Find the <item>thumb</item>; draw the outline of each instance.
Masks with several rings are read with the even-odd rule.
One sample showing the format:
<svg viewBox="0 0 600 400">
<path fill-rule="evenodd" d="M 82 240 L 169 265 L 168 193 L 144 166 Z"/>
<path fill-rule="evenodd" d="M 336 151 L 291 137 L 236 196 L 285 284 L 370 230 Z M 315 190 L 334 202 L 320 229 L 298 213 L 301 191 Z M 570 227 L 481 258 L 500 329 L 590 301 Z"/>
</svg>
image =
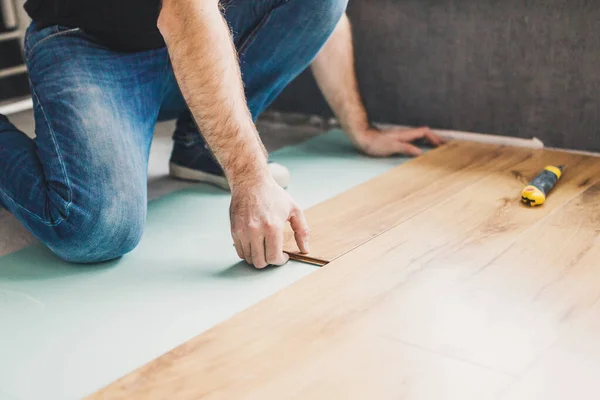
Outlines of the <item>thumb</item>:
<svg viewBox="0 0 600 400">
<path fill-rule="evenodd" d="M 291 214 L 289 220 L 291 226 L 294 233 L 295 239 L 298 246 L 301 252 L 305 254 L 309 252 L 309 228 L 303 212 L 297 207 Z"/>
</svg>

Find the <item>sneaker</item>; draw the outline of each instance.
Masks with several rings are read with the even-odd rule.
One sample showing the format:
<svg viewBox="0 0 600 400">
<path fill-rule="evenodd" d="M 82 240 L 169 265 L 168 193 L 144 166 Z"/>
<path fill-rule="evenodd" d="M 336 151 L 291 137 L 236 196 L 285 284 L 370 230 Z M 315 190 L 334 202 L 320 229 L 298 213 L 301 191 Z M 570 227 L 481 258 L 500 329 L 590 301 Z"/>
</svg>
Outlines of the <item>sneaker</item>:
<svg viewBox="0 0 600 400">
<path fill-rule="evenodd" d="M 191 146 L 186 146 L 175 142 L 169 165 L 169 176 L 179 179 L 207 183 L 211 184 L 226 190 L 230 190 L 229 184 L 221 167 L 215 159 L 210 151 L 204 143 Z M 281 164 L 273 163 L 269 163 L 268 167 L 273 178 L 281 187 L 285 188 L 289 185 L 291 178 L 289 170 Z"/>
</svg>

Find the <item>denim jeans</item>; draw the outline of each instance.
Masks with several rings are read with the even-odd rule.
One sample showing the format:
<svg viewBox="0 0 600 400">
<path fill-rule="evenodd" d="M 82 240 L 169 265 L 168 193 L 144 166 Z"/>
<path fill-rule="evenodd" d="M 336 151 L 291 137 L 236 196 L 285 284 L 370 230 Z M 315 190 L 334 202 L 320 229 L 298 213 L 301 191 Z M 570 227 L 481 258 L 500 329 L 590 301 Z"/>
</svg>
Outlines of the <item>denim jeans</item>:
<svg viewBox="0 0 600 400">
<path fill-rule="evenodd" d="M 0 203 L 19 219 L 38 239 L 64 260 L 81 263 L 101 262 L 122 256 L 133 249 L 140 240 L 146 219 L 148 157 L 156 120 L 179 118 L 175 140 L 201 140 L 181 95 L 165 48 L 135 53 L 122 53 L 111 50 L 82 29 L 54 26 L 38 30 L 33 23 L 26 34 L 25 51 L 34 105 L 36 137 L 33 141 L 13 126 L 6 117 L 0 115 Z M 291 80 L 307 67 L 332 32 L 345 9 L 347 0 L 225 0 L 224 14 L 232 31 L 240 62 L 249 107 L 254 119 L 264 110 Z"/>
</svg>

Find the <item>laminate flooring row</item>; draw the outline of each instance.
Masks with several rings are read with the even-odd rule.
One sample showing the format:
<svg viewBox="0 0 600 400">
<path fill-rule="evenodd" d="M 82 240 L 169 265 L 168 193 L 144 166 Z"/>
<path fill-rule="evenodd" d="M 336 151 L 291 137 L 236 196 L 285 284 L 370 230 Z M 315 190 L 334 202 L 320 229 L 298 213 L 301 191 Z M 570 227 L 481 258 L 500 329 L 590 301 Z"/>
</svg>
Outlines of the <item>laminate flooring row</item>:
<svg viewBox="0 0 600 400">
<path fill-rule="evenodd" d="M 597 399 L 600 392 L 600 303 L 600 158 L 562 152 L 454 142 L 432 152 L 306 211 L 312 228 L 312 253 L 303 256 L 327 265 L 276 294 L 184 344 L 91 396 L 95 399 L 125 398 L 130 399 L 481 399 Z M 520 202 L 520 189 L 547 164 L 566 164 L 567 170 L 544 206 L 530 209 Z M 288 251 L 295 253 L 290 241 Z"/>
</svg>

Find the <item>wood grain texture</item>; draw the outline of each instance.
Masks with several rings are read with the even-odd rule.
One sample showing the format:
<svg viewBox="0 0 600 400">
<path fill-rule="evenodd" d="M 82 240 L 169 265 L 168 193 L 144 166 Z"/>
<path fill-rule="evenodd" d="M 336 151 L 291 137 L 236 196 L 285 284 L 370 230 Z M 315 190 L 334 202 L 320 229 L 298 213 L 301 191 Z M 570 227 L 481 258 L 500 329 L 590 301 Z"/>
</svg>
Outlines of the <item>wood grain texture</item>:
<svg viewBox="0 0 600 400">
<path fill-rule="evenodd" d="M 90 397 L 94 399 L 336 399 L 519 399 L 566 398 L 554 396 L 552 389 L 567 390 L 559 382 L 565 368 L 555 365 L 562 362 L 573 370 L 595 369 L 600 365 L 597 338 L 600 334 L 597 302 L 600 297 L 600 159 L 552 151 L 534 151 L 503 169 L 484 174 L 472 184 L 406 220 L 280 292 L 166 354 Z M 564 163 L 570 168 L 543 207 L 533 209 L 523 206 L 519 200 L 522 184 L 548 163 Z M 593 390 L 592 374 L 586 374 L 584 381 Z M 579 383 L 581 376 L 570 372 L 570 382 Z"/>
<path fill-rule="evenodd" d="M 597 400 L 600 392 L 600 340 L 598 340 L 600 332 L 600 304 L 597 303 L 581 318 L 537 360 L 531 364 L 530 368 L 525 372 L 519 382 L 510 388 L 503 400 L 562 400 L 566 399 L 589 400 Z"/>
<path fill-rule="evenodd" d="M 307 254 L 300 254 L 290 229 L 286 233 L 285 249 L 293 259 L 322 265 L 332 261 L 367 241 L 434 205 L 438 202 L 468 187 L 492 172 L 502 170 L 533 156 L 535 151 L 521 148 L 456 141 L 450 143 L 402 165 L 378 177 L 317 205 L 307 210 L 305 214 L 311 228 L 311 251 Z"/>
<path fill-rule="evenodd" d="M 451 252 L 450 248 L 437 253 L 432 262 L 413 265 L 411 287 L 380 311 L 385 314 L 393 313 L 394 317 L 381 326 L 383 334 L 452 357 L 456 357 L 500 371 L 515 375 L 521 374 L 557 340 L 581 315 L 586 313 L 600 297 L 600 184 L 596 184 L 521 233 L 508 246 L 508 239 L 496 241 L 495 249 L 476 244 Z M 427 276 L 436 273 L 437 282 L 433 285 Z M 480 248 L 478 256 L 475 246 Z"/>
</svg>

